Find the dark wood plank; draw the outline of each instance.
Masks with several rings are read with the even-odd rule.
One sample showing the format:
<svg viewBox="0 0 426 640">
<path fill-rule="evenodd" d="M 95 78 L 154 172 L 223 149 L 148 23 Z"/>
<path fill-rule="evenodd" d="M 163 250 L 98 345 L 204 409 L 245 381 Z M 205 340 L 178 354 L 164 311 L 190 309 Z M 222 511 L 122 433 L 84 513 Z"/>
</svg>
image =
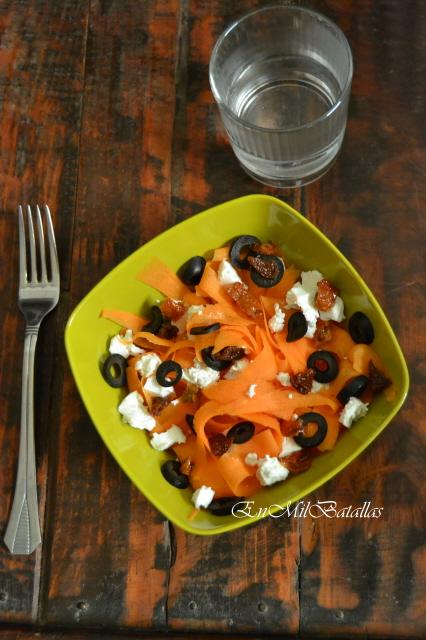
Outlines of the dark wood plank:
<svg viewBox="0 0 426 640">
<path fill-rule="evenodd" d="M 69 276 L 69 254 L 75 201 L 85 39 L 86 2 L 66 1 L 59 3 L 23 1 L 18 3 L 0 2 L 0 126 L 1 132 L 0 177 L 0 279 L 2 292 L 0 303 L 0 321 L 2 329 L 0 378 L 0 490 L 3 497 L 0 503 L 0 531 L 3 535 L 10 509 L 16 470 L 19 432 L 22 345 L 24 324 L 17 307 L 18 245 L 16 210 L 19 203 L 49 202 L 53 215 L 59 251 L 63 286 L 67 287 Z M 0 617 L 2 621 L 29 623 L 37 618 L 41 557 L 41 547 L 32 556 L 11 556 L 2 543 L 0 550 Z M 36 403 L 36 444 L 40 513 L 43 525 L 48 462 L 50 387 L 58 344 L 62 342 L 55 313 L 45 321 L 39 341 L 36 369 L 37 386 Z"/>
<path fill-rule="evenodd" d="M 298 600 L 298 576 L 299 538 L 297 521 L 270 521 L 251 528 L 209 539 L 191 536 L 175 529 L 176 551 L 169 578 L 168 621 L 171 629 L 216 631 L 297 633 L 299 621 Z M 208 63 L 214 42 L 226 25 L 239 15 L 260 4 L 252 1 L 229 3 L 223 0 L 208 0 L 202 4 L 194 1 L 184 4 L 180 54 L 178 65 L 178 96 L 175 129 L 173 171 L 173 223 L 210 206 L 249 193 L 277 193 L 249 179 L 241 169 L 224 134 L 208 83 Z M 300 209 L 300 192 L 288 192 L 280 195 Z"/>
<path fill-rule="evenodd" d="M 224 0 L 207 0 L 202 3 L 191 0 L 184 0 L 182 4 L 182 24 L 180 36 L 180 53 L 177 65 L 177 95 L 172 167 L 172 214 L 169 223 L 177 222 L 204 209 L 236 197 L 253 193 L 269 193 L 282 198 L 300 209 L 300 191 L 277 191 L 254 181 L 242 170 L 232 151 L 211 93 L 208 77 L 208 66 L 211 52 L 216 40 L 229 23 L 250 10 L 262 5 L 260 0 L 243 0 L 237 3 L 231 3 Z"/>
<path fill-rule="evenodd" d="M 57 631 L 43 632 L 36 632 L 25 630 L 12 629 L 2 630 L 2 640 L 103 640 L 131 640 L 137 638 L 144 640 L 187 640 L 192 637 L 198 640 L 223 640 L 224 636 L 216 634 L 189 635 L 186 633 L 149 633 L 127 635 L 125 634 L 115 635 L 108 632 L 86 632 L 82 631 L 70 632 Z M 230 635 L 226 634 L 226 640 L 247 640 L 247 635 Z M 256 640 L 267 640 L 271 636 L 255 635 Z M 284 636 L 274 636 L 276 640 L 284 639 Z M 285 636 L 286 640 L 292 640 L 291 636 Z"/>
<path fill-rule="evenodd" d="M 76 223 L 74 241 L 72 281 L 69 308 L 75 305 L 101 277 L 143 242 L 164 228 L 170 208 L 171 139 L 173 126 L 175 73 L 174 57 L 177 45 L 179 6 L 176 0 L 155 0 L 145 3 L 123 2 L 92 2 L 89 23 Z M 46 575 L 42 618 L 48 625 L 119 628 L 160 628 L 166 625 L 166 598 L 170 550 L 168 525 L 129 482 L 104 447 L 80 402 L 70 372 L 66 369 L 56 414 L 60 423 L 57 445 L 58 463 L 55 476 L 56 498 L 50 514 L 51 539 L 49 571 Z M 65 368 L 65 356 L 61 354 L 61 368 Z"/>
<path fill-rule="evenodd" d="M 426 620 L 424 607 L 426 560 L 424 541 L 425 453 L 421 424 L 425 408 L 421 393 L 424 376 L 425 332 L 418 323 L 425 317 L 424 224 L 426 159 L 423 103 L 426 99 L 425 84 L 420 80 L 426 69 L 426 18 L 424 2 L 401 3 L 392 0 L 385 2 L 364 2 L 355 3 L 319 2 L 314 5 L 341 24 L 350 39 L 355 61 L 355 72 L 347 134 L 342 153 L 332 171 L 320 181 L 305 190 L 305 210 L 359 269 L 383 306 L 399 338 L 411 371 L 411 393 L 403 410 L 367 452 L 314 496 L 318 500 L 335 500 L 342 507 L 367 501 L 384 508 L 381 519 L 347 520 L 308 519 L 302 521 L 301 604 L 301 632 L 307 635 L 319 633 L 329 636 L 396 637 L 420 638 L 426 636 Z"/>
</svg>

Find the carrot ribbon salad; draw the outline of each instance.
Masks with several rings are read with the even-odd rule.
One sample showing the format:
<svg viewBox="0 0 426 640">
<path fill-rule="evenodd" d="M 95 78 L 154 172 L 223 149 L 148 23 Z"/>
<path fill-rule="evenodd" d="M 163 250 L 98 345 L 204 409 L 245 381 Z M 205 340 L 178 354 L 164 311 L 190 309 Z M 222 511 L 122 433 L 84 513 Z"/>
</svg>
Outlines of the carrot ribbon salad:
<svg viewBox="0 0 426 640">
<path fill-rule="evenodd" d="M 126 387 L 128 392 L 117 408 L 124 422 L 131 426 L 148 432 L 151 446 L 158 451 L 170 450 L 175 455 L 162 466 L 163 478 L 178 489 L 192 487 L 194 507 L 208 509 L 216 515 L 229 514 L 236 501 L 254 494 L 262 487 L 285 481 L 287 477 L 308 470 L 315 456 L 334 447 L 340 434 L 365 415 L 374 396 L 391 385 L 380 358 L 370 345 L 374 339 L 374 327 L 364 312 L 356 311 L 346 323 L 344 304 L 337 288 L 318 271 L 300 271 L 286 260 L 278 247 L 250 235 L 236 237 L 228 246 L 215 249 L 211 261 L 197 255 L 186 262 L 176 274 L 157 258 L 140 272 L 136 277 L 166 296 L 159 306 L 153 306 L 146 318 L 124 311 L 104 309 L 102 316 L 117 323 L 122 328 L 110 341 L 109 354 L 102 367 L 105 379 L 112 387 Z"/>
</svg>

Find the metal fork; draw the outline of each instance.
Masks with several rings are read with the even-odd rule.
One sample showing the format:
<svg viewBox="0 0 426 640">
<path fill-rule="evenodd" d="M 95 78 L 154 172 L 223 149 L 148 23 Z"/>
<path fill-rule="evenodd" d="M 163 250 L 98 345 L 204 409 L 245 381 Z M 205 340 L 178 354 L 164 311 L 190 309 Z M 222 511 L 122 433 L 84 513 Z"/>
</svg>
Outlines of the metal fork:
<svg viewBox="0 0 426 640">
<path fill-rule="evenodd" d="M 46 251 L 41 208 L 37 205 L 36 216 L 38 243 L 35 238 L 32 208 L 27 206 L 27 220 L 30 263 L 30 275 L 28 274 L 25 229 L 23 207 L 18 207 L 19 227 L 19 255 L 20 267 L 18 305 L 26 320 L 22 375 L 21 424 L 18 466 L 13 504 L 4 540 L 12 554 L 30 554 L 41 542 L 41 536 L 38 511 L 34 437 L 34 406 L 33 402 L 34 384 L 34 361 L 37 338 L 41 322 L 50 311 L 57 305 L 59 297 L 59 269 L 55 239 L 51 216 L 48 205 L 44 205 L 44 213 L 50 260 L 50 277 L 46 266 Z M 41 272 L 37 265 L 37 243 Z"/>
</svg>

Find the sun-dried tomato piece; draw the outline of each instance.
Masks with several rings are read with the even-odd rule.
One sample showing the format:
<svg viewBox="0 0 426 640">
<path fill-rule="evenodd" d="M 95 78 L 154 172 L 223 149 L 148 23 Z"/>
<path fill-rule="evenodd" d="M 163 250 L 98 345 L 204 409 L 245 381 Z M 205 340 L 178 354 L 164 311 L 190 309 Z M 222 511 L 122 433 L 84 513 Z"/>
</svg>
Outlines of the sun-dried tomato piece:
<svg viewBox="0 0 426 640">
<path fill-rule="evenodd" d="M 251 294 L 249 293 L 247 285 L 240 283 L 235 283 L 226 287 L 226 292 L 243 312 L 250 317 L 255 318 L 260 316 L 263 314 L 261 304 L 259 300 Z"/>
<path fill-rule="evenodd" d="M 182 474 L 188 476 L 189 476 L 194 466 L 194 464 L 190 457 L 188 457 L 181 463 L 180 468 L 181 475 Z"/>
<path fill-rule="evenodd" d="M 313 457 L 313 452 L 308 450 L 301 450 L 303 451 L 298 451 L 291 454 L 281 460 L 291 473 L 295 474 L 300 473 L 309 469 L 312 463 Z"/>
<path fill-rule="evenodd" d="M 247 260 L 254 270 L 258 272 L 261 276 L 267 279 L 272 279 L 276 277 L 278 270 L 276 263 L 270 260 L 265 260 L 260 256 L 248 256 Z"/>
<path fill-rule="evenodd" d="M 214 354 L 214 357 L 223 361 L 228 361 L 239 360 L 245 356 L 245 352 L 244 348 L 233 346 L 227 346 L 222 349 L 218 352 Z"/>
<path fill-rule="evenodd" d="M 319 281 L 317 285 L 317 292 L 315 300 L 315 305 L 319 311 L 328 311 L 333 305 L 339 292 L 339 290 L 334 287 L 330 281 L 324 278 Z"/>
<path fill-rule="evenodd" d="M 391 384 L 391 380 L 385 376 L 385 374 L 378 369 L 370 359 L 368 367 L 368 371 L 369 385 L 370 389 L 375 393 L 377 393 L 390 386 Z"/>
<path fill-rule="evenodd" d="M 179 320 L 184 314 L 186 309 L 184 303 L 181 301 L 168 298 L 161 303 L 160 308 L 164 316 L 172 320 Z"/>
<path fill-rule="evenodd" d="M 276 244 L 270 243 L 262 243 L 260 244 L 256 244 L 251 247 L 251 250 L 256 253 L 260 253 L 264 255 L 279 255 L 279 249 Z"/>
<path fill-rule="evenodd" d="M 295 374 L 290 377 L 292 385 L 298 392 L 302 394 L 308 394 L 311 390 L 315 374 L 315 369 L 309 368 L 302 372 Z"/>
<path fill-rule="evenodd" d="M 332 331 L 330 322 L 319 319 L 317 319 L 316 329 L 313 337 L 317 345 L 324 344 L 332 340 Z"/>
<path fill-rule="evenodd" d="M 232 438 L 230 438 L 220 433 L 215 434 L 209 438 L 209 442 L 212 453 L 217 457 L 221 456 L 228 451 L 233 442 Z"/>
<path fill-rule="evenodd" d="M 154 417 L 159 416 L 166 407 L 176 398 L 175 394 L 169 394 L 168 396 L 163 398 L 159 397 L 154 397 L 152 401 L 151 413 Z"/>
</svg>

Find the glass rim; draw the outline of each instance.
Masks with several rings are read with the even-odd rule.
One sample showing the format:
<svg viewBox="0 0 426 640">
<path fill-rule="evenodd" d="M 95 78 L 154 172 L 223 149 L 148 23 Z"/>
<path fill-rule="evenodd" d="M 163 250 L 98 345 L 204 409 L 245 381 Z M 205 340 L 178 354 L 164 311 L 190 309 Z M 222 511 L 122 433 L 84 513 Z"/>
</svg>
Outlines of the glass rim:
<svg viewBox="0 0 426 640">
<path fill-rule="evenodd" d="M 225 111 L 228 116 L 238 124 L 259 132 L 278 133 L 294 132 L 310 128 L 327 119 L 340 107 L 346 97 L 351 85 L 353 74 L 353 58 L 351 48 L 348 40 L 345 34 L 335 22 L 318 12 L 301 6 L 272 4 L 264 7 L 258 8 L 243 15 L 235 20 L 221 33 L 214 46 L 210 57 L 209 66 L 209 81 L 213 96 L 219 107 Z M 296 13 L 302 13 L 309 14 L 326 23 L 340 36 L 347 51 L 348 56 L 349 66 L 346 83 L 341 91 L 340 97 L 327 111 L 317 118 L 304 124 L 290 127 L 278 128 L 263 127 L 252 123 L 236 115 L 221 98 L 217 89 L 212 70 L 220 47 L 228 35 L 245 20 L 259 13 L 272 11 L 270 10 L 284 10 Z"/>
</svg>

